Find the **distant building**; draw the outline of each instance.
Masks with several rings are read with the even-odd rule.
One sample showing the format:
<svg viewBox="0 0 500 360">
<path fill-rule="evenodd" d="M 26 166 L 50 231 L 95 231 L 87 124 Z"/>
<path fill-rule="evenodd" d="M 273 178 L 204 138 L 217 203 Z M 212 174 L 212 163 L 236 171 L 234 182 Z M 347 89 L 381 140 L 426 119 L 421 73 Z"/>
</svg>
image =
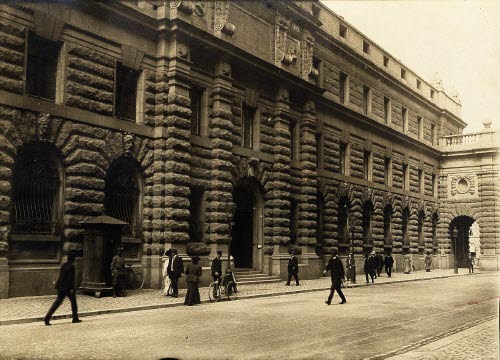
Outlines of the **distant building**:
<svg viewBox="0 0 500 360">
<path fill-rule="evenodd" d="M 499 270 L 500 227 L 498 135 L 486 121 L 483 132 L 463 136 L 458 95 L 448 96 L 437 79 L 430 84 L 318 1 L 266 1 L 251 2 L 207 1 L 137 1 L 17 3 L 0 5 L 0 297 L 46 294 L 54 291 L 52 285 L 65 252 L 74 251 L 83 256 L 81 221 L 104 212 L 128 223 L 122 240 L 127 261 L 144 272 L 147 287 L 160 287 L 162 256 L 166 248 L 176 247 L 182 256 L 191 247 L 201 254 L 205 266 L 218 250 L 234 255 L 236 267 L 252 268 L 270 275 L 285 276 L 288 249 L 301 250 L 301 278 L 317 278 L 329 254 L 336 249 L 344 259 L 351 250 L 360 265 L 362 254 L 374 250 L 392 253 L 400 270 L 402 254 L 411 253 L 420 270 L 427 250 L 435 255 L 435 267 L 452 268 L 454 256 L 462 267 L 468 249 L 469 228 L 475 221 L 478 225 L 482 269 Z"/>
</svg>

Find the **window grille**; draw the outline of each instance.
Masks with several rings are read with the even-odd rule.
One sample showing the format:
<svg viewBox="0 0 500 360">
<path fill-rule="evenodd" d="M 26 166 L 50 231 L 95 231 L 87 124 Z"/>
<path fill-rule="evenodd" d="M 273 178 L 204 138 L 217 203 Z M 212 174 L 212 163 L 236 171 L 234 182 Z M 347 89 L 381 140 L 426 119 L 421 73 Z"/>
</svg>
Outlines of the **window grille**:
<svg viewBox="0 0 500 360">
<path fill-rule="evenodd" d="M 61 183 L 56 163 L 49 152 L 39 147 L 30 148 L 19 154 L 14 166 L 13 177 L 13 203 L 11 223 L 11 233 L 16 234 L 32 234 L 55 235 L 60 233 L 60 215 L 59 196 Z"/>
<path fill-rule="evenodd" d="M 121 161 L 110 168 L 106 181 L 105 190 L 105 199 L 104 203 L 106 214 L 113 217 L 128 223 L 123 230 L 123 236 L 136 237 L 140 237 L 141 232 L 139 218 L 138 214 L 140 193 L 136 168 L 127 163 Z"/>
</svg>

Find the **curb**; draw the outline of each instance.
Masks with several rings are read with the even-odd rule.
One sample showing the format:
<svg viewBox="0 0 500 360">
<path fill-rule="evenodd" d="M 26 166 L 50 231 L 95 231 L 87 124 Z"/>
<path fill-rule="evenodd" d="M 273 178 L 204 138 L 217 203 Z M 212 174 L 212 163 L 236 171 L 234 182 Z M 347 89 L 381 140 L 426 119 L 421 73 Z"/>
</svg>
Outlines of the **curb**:
<svg viewBox="0 0 500 360">
<path fill-rule="evenodd" d="M 126 308 L 98 310 L 90 311 L 79 313 L 79 317 L 86 317 L 109 314 L 130 312 L 184 306 L 183 301 L 172 303 L 137 306 Z M 244 300 L 286 295 L 297 294 L 329 290 L 331 286 L 327 286 L 323 287 L 320 287 L 308 289 L 287 291 L 282 291 L 238 296 L 237 299 Z M 419 281 L 431 280 L 463 276 L 477 275 L 482 273 L 477 272 L 470 274 L 459 274 L 445 275 L 429 278 L 408 279 L 396 280 L 388 282 L 364 284 L 349 285 L 345 288 L 354 288 L 401 283 Z M 38 322 L 42 322 L 45 318 L 41 316 L 39 317 L 35 317 L 18 319 L 4 320 L 0 320 L 0 326 Z M 73 315 L 69 314 L 63 315 L 56 315 L 51 318 L 51 320 L 71 319 Z M 211 300 L 202 300 L 201 303 L 211 303 Z"/>
</svg>

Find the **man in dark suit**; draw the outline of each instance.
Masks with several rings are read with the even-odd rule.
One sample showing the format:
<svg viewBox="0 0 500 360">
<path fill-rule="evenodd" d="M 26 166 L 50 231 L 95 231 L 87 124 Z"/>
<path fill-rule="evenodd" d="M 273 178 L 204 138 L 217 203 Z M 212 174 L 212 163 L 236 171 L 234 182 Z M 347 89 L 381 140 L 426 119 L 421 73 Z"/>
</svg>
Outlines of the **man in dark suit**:
<svg viewBox="0 0 500 360">
<path fill-rule="evenodd" d="M 346 304 L 346 299 L 341 289 L 342 283 L 345 277 L 344 267 L 342 261 L 337 257 L 337 253 L 334 252 L 327 265 L 323 273 L 326 274 L 328 270 L 330 272 L 332 284 L 329 296 L 325 303 L 330 306 L 335 290 L 338 294 L 342 300 L 340 304 Z"/>
<path fill-rule="evenodd" d="M 377 252 L 375 258 L 376 256 L 377 270 L 376 268 L 377 277 L 380 277 L 380 275 L 384 266 L 384 258 L 380 252 Z"/>
<path fill-rule="evenodd" d="M 389 252 L 385 257 L 384 260 L 385 270 L 389 278 L 390 277 L 391 277 L 392 268 L 394 263 L 394 260 L 390 254 Z"/>
<path fill-rule="evenodd" d="M 172 283 L 172 297 L 178 297 L 178 283 L 179 279 L 184 272 L 183 261 L 178 255 L 176 249 L 172 249 L 172 257 L 169 264 L 167 273 Z"/>
<path fill-rule="evenodd" d="M 298 274 L 299 270 L 298 261 L 297 257 L 292 253 L 290 253 L 290 258 L 288 264 L 288 279 L 286 285 L 290 287 L 290 283 L 292 276 L 293 276 L 296 282 L 296 286 L 299 286 L 299 281 Z"/>
<path fill-rule="evenodd" d="M 47 326 L 51 325 L 49 321 L 54 313 L 61 304 L 66 296 L 70 299 L 71 304 L 73 323 L 77 323 L 81 322 L 78 316 L 77 303 L 75 293 L 75 267 L 73 263 L 74 261 L 74 254 L 70 253 L 67 256 L 67 261 L 61 267 L 59 277 L 55 285 L 58 292 L 57 297 L 53 304 L 44 318 L 44 322 Z"/>
<path fill-rule="evenodd" d="M 222 274 L 222 260 L 221 262 L 222 251 L 217 251 L 217 256 L 212 260 L 211 269 L 211 275 L 215 283 L 216 281 L 219 286 Z M 217 297 L 217 287 L 214 287 L 213 291 L 214 293 L 214 298 Z"/>
</svg>

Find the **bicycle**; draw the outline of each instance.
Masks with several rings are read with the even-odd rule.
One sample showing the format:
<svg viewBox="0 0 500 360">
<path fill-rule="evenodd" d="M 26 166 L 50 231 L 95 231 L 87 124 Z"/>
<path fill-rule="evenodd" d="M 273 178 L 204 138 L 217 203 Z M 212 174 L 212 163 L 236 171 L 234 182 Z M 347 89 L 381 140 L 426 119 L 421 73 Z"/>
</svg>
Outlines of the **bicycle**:
<svg viewBox="0 0 500 360">
<path fill-rule="evenodd" d="M 134 271 L 131 265 L 127 265 L 126 267 L 125 282 L 127 289 L 135 290 L 139 290 L 143 288 L 144 282 L 144 277 L 142 273 L 137 271 Z"/>
<path fill-rule="evenodd" d="M 227 273 L 222 279 L 212 282 L 209 287 L 209 298 L 211 302 L 215 301 L 219 301 L 222 297 L 226 297 L 233 302 L 236 298 L 236 284 L 232 279 L 231 273 Z M 219 281 L 221 283 L 219 286 Z"/>
</svg>

